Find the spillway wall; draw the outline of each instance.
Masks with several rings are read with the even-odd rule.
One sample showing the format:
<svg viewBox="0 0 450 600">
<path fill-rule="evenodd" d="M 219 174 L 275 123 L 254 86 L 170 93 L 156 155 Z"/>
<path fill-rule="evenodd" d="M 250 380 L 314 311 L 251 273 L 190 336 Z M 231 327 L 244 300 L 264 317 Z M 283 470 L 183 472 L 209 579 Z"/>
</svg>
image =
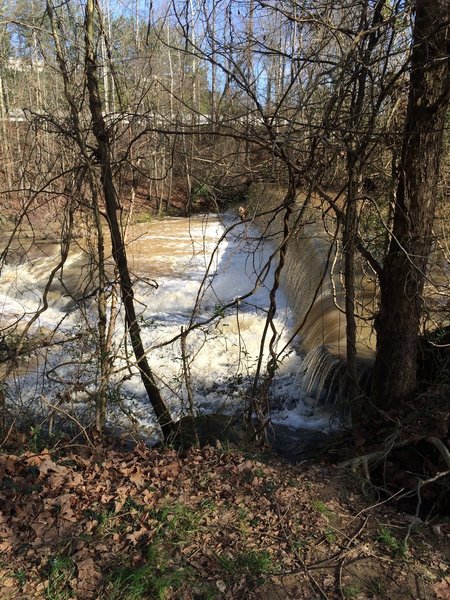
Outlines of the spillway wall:
<svg viewBox="0 0 450 600">
<path fill-rule="evenodd" d="M 325 215 L 318 199 L 310 198 L 307 209 L 303 208 L 306 195 L 299 194 L 292 214 L 289 220 L 290 230 L 285 263 L 282 273 L 282 285 L 293 313 L 297 340 L 304 355 L 304 372 L 303 383 L 306 393 L 331 403 L 345 399 L 346 334 L 345 303 L 342 269 L 342 254 L 339 243 L 340 236 L 336 224 L 331 215 Z M 373 330 L 373 314 L 376 303 L 375 285 L 361 269 L 357 276 L 358 297 L 357 302 L 359 313 L 357 317 L 357 369 L 362 387 L 368 385 L 375 346 L 375 338 Z M 255 184 L 250 188 L 248 203 L 249 216 L 253 219 L 262 235 L 269 237 L 278 246 L 282 240 L 284 210 L 276 211 L 283 204 L 284 192 L 277 185 Z"/>
</svg>

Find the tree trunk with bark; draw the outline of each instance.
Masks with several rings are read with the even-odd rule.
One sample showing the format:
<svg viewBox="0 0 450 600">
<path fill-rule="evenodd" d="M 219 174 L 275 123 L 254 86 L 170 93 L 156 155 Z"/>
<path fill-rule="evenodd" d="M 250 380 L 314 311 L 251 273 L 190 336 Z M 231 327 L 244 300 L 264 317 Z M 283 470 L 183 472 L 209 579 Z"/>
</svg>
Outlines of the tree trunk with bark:
<svg viewBox="0 0 450 600">
<path fill-rule="evenodd" d="M 450 9 L 448 0 L 417 0 L 411 60 L 411 70 L 408 105 L 395 207 L 392 237 L 380 280 L 380 309 L 375 324 L 377 335 L 377 350 L 374 370 L 373 393 L 377 406 L 384 408 L 400 403 L 412 396 L 416 387 L 416 376 L 418 337 L 423 305 L 422 298 L 429 256 L 432 249 L 432 229 L 435 210 L 443 134 L 450 97 L 450 32 L 449 27 Z"/>
<path fill-rule="evenodd" d="M 93 125 L 93 131 L 97 144 L 97 153 L 101 170 L 101 180 L 109 228 L 111 237 L 113 257 L 118 269 L 121 294 L 125 310 L 126 321 L 134 353 L 143 383 L 165 439 L 169 437 L 173 429 L 173 422 L 169 412 L 162 398 L 147 360 L 135 309 L 133 287 L 128 267 L 126 249 L 118 217 L 119 210 L 111 163 L 111 148 L 109 134 L 103 117 L 96 58 L 94 34 L 95 28 L 95 7 L 94 0 L 88 0 L 86 4 L 85 23 L 86 79 L 89 97 L 89 103 Z"/>
</svg>

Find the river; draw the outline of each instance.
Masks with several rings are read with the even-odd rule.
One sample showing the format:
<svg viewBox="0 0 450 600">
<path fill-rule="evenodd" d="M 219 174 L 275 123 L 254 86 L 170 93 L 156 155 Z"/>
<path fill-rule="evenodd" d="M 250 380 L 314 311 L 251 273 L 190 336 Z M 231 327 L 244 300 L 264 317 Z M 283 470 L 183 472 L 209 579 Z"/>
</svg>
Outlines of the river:
<svg viewBox="0 0 450 600">
<path fill-rule="evenodd" d="M 256 283 L 273 249 L 268 242 L 261 241 L 255 228 L 236 221 L 235 214 L 197 216 L 192 218 L 167 218 L 134 225 L 128 231 L 128 251 L 142 332 L 150 363 L 164 398 L 176 418 L 189 411 L 179 333 L 195 323 L 196 328 L 187 335 L 185 353 L 188 364 L 195 411 L 233 414 L 243 409 L 256 369 L 269 299 L 268 293 L 273 281 L 273 266 L 263 282 Z M 64 268 L 59 271 L 49 293 L 49 305 L 29 331 L 46 337 L 52 342 L 22 362 L 6 381 L 7 397 L 16 414 L 42 417 L 52 411 L 86 422 L 91 416 L 92 397 L 98 380 L 95 340 L 96 329 L 95 282 L 90 279 L 94 260 L 84 240 L 73 244 Z M 29 243 L 21 251 L 15 250 L 2 270 L 0 285 L 2 332 L 14 323 L 19 323 L 19 331 L 42 305 L 42 294 L 49 273 L 59 260 L 59 244 L 45 241 Z M 150 432 L 156 423 L 136 370 L 127 358 L 131 351 L 125 340 L 123 321 L 119 313 L 114 336 L 115 360 L 109 395 L 110 400 L 109 425 L 124 427 L 134 426 Z M 317 411 L 302 389 L 302 357 L 291 344 L 281 358 L 271 392 L 273 421 L 292 428 L 323 429 L 328 428 L 328 416 Z M 281 290 L 277 295 L 276 329 L 278 333 L 278 348 L 283 348 L 290 338 L 293 319 Z M 254 293 L 227 310 L 224 306 L 237 298 L 244 296 L 255 288 Z M 264 365 L 268 358 L 267 343 L 264 348 Z"/>
</svg>

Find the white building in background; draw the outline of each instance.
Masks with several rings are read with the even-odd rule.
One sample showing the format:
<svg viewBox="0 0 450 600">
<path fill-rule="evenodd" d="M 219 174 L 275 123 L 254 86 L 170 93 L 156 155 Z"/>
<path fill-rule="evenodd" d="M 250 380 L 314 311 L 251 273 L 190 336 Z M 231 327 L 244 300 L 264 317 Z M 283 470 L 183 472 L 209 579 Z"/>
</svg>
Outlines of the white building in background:
<svg viewBox="0 0 450 600">
<path fill-rule="evenodd" d="M 38 59 L 34 58 L 30 59 L 22 57 L 9 57 L 8 61 L 4 67 L 9 70 L 16 72 L 27 72 L 31 71 L 42 72 L 44 68 L 44 63 L 43 59 Z"/>
</svg>

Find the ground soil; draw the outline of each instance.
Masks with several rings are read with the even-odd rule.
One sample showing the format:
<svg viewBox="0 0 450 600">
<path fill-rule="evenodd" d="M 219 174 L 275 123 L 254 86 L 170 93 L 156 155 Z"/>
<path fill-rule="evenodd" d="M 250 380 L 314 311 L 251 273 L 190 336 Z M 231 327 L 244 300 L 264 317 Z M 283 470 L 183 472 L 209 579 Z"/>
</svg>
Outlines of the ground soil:
<svg viewBox="0 0 450 600">
<path fill-rule="evenodd" d="M 396 499 L 384 497 L 359 474 L 328 463 L 305 462 L 293 466 L 271 454 L 220 446 L 194 447 L 180 454 L 171 449 L 152 449 L 139 445 L 128 451 L 93 441 L 61 440 L 53 451 L 41 447 L 39 439 L 10 434 L 3 442 L 0 458 L 0 599 L 158 599 L 296 599 L 450 599 L 450 528 L 448 520 L 436 518 L 429 524 L 399 510 Z"/>
</svg>

